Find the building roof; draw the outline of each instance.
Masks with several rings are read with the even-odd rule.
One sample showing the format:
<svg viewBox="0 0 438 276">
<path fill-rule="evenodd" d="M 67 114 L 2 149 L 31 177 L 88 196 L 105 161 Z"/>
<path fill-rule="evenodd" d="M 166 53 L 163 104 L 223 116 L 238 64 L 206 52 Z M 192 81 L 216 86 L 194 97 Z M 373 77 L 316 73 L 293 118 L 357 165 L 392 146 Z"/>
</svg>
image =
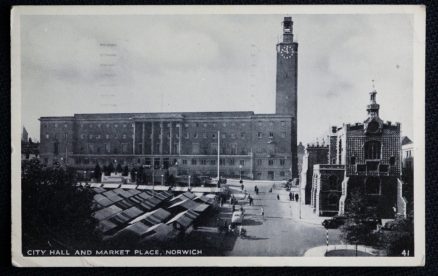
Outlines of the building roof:
<svg viewBox="0 0 438 276">
<path fill-rule="evenodd" d="M 406 136 L 402 136 L 401 139 L 401 143 L 402 147 L 403 145 L 412 144 L 413 142 L 410 138 Z"/>
<path fill-rule="evenodd" d="M 169 225 L 175 222 L 179 224 L 185 228 L 189 227 L 193 222 L 199 215 L 199 214 L 192 210 L 188 210 L 178 214 L 166 223 Z"/>
</svg>

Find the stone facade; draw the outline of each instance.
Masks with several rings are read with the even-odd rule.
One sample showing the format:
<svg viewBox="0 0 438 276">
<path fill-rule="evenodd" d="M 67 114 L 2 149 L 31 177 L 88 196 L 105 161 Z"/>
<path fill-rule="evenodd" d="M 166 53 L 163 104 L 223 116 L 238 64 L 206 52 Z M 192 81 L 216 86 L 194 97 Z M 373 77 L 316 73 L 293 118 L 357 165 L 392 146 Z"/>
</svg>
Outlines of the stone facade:
<svg viewBox="0 0 438 276">
<path fill-rule="evenodd" d="M 313 170 L 315 164 L 328 164 L 328 146 L 318 144 L 308 144 L 305 151 L 303 158 L 303 162 L 300 181 L 301 191 L 301 198 L 304 198 L 304 204 L 310 204 L 311 202 L 312 180 L 314 172 Z"/>
<path fill-rule="evenodd" d="M 176 173 L 185 175 L 192 174 L 217 177 L 218 161 L 221 176 L 237 177 L 268 180 L 288 180 L 298 175 L 297 156 L 297 128 L 296 121 L 297 91 L 297 43 L 293 41 L 291 17 L 286 17 L 283 23 L 283 41 L 277 45 L 277 101 L 275 114 L 255 114 L 249 111 L 235 112 L 194 112 L 172 113 L 131 113 L 109 114 L 76 114 L 70 117 L 40 117 L 40 150 L 41 158 L 45 164 L 50 165 L 56 162 L 64 162 L 81 170 L 91 170 L 96 164 L 105 165 L 112 163 L 130 167 L 141 166 L 156 169 L 156 174 L 161 175 L 169 169 Z"/>
<path fill-rule="evenodd" d="M 329 135 L 328 158 L 327 162 L 314 165 L 310 204 L 319 215 L 331 215 L 344 213 L 352 193 L 358 192 L 367 197 L 369 203 L 378 209 L 378 215 L 383 218 L 391 218 L 398 212 L 405 213 L 404 200 L 401 196 L 401 183 L 400 179 L 401 173 L 401 160 L 400 127 L 399 123 L 384 122 L 379 116 L 379 106 L 376 101 L 377 92 L 370 92 L 370 103 L 367 107 L 368 117 L 363 123 L 349 124 L 344 124 L 340 127 L 332 127 Z"/>
<path fill-rule="evenodd" d="M 237 176 L 241 173 L 244 178 L 282 180 L 291 179 L 291 133 L 294 128 L 294 120 L 289 115 L 255 114 L 251 112 L 222 112 L 220 113 L 191 113 L 157 114 L 78 114 L 70 118 L 48 117 L 41 117 L 41 159 L 49 165 L 64 160 L 69 164 L 81 169 L 92 169 L 96 164 L 107 165 L 111 162 L 129 166 L 153 166 L 157 169 L 166 169 L 177 166 L 178 173 L 217 176 L 218 141 L 220 145 L 219 149 L 221 176 Z"/>
</svg>

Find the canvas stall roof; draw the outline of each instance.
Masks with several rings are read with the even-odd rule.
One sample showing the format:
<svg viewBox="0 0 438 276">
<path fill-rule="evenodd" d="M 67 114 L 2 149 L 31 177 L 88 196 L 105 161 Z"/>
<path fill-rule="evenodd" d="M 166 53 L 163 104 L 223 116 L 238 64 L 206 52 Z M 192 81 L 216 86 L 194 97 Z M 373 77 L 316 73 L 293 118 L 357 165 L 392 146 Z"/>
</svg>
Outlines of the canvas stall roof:
<svg viewBox="0 0 438 276">
<path fill-rule="evenodd" d="M 122 184 L 121 187 L 123 189 L 136 189 L 137 187 L 137 185 L 133 184 Z"/>
<path fill-rule="evenodd" d="M 137 195 L 135 196 L 140 197 L 144 199 L 147 199 L 153 196 L 146 192 L 142 192 Z"/>
<path fill-rule="evenodd" d="M 119 188 L 120 184 L 112 183 L 106 183 L 102 185 L 103 188 L 110 189 L 114 189 Z"/>
<path fill-rule="evenodd" d="M 151 239 L 156 239 L 160 240 L 165 239 L 169 239 L 173 238 L 174 235 L 172 235 L 173 227 L 169 225 L 163 223 L 159 223 L 151 227 L 144 233 L 142 241 L 145 241 Z"/>
<path fill-rule="evenodd" d="M 180 202 L 178 202 L 169 207 L 169 209 L 171 209 L 179 206 L 185 209 L 189 210 L 193 210 L 199 213 L 201 213 L 205 211 L 209 206 L 210 205 L 198 203 L 192 200 L 188 199 L 185 200 Z"/>
<path fill-rule="evenodd" d="M 93 200 L 98 204 L 101 206 L 106 207 L 114 203 L 106 197 L 101 194 L 96 194 L 95 196 L 94 194 Z"/>
<path fill-rule="evenodd" d="M 210 205 L 214 203 L 214 199 L 206 197 L 207 196 L 198 196 L 193 200 L 197 201 L 204 202 L 202 203 L 210 204 Z"/>
<path fill-rule="evenodd" d="M 144 234 L 148 229 L 149 227 L 144 224 L 141 222 L 136 222 L 138 223 L 131 224 L 121 230 L 117 235 L 118 236 L 133 234 L 136 236 L 140 236 Z"/>
<path fill-rule="evenodd" d="M 187 210 L 178 214 L 166 223 L 169 225 L 175 222 L 179 224 L 185 228 L 189 227 L 193 222 L 199 215 L 197 212 L 191 210 Z"/>
<path fill-rule="evenodd" d="M 112 222 L 108 220 L 102 220 L 104 221 L 100 221 L 98 225 L 98 229 L 103 233 L 105 233 L 117 227 L 117 225 Z"/>
<path fill-rule="evenodd" d="M 189 192 L 186 192 L 184 193 L 174 197 L 170 200 L 171 202 L 176 201 L 183 201 L 187 199 L 192 199 L 196 197 L 195 195 Z"/>
<path fill-rule="evenodd" d="M 122 209 L 114 205 L 112 205 L 110 206 L 95 212 L 93 215 L 94 218 L 100 221 L 105 219 L 118 213 L 122 211 Z"/>
<path fill-rule="evenodd" d="M 105 189 L 99 186 L 100 187 L 97 187 L 93 188 L 94 192 L 98 193 L 102 193 L 106 191 Z"/>
<path fill-rule="evenodd" d="M 128 191 L 121 189 L 123 188 L 120 188 L 116 189 L 113 191 L 124 198 L 129 198 L 131 195 L 132 197 L 131 193 L 128 192 Z"/>
<path fill-rule="evenodd" d="M 127 199 L 123 199 L 125 200 L 118 201 L 118 202 L 114 204 L 124 210 L 129 208 L 133 206 L 134 204 L 135 203 Z"/>
<path fill-rule="evenodd" d="M 142 192 L 135 189 L 128 189 L 130 190 L 126 190 L 132 195 L 136 195 L 140 193 Z"/>
<path fill-rule="evenodd" d="M 166 220 L 171 214 L 171 213 L 162 208 L 159 208 L 159 209 L 146 213 L 136 218 L 130 222 L 130 224 L 137 223 L 135 222 L 141 221 L 149 225 L 154 225 L 158 223 L 160 223 Z"/>
<path fill-rule="evenodd" d="M 137 195 L 133 195 L 135 196 L 132 196 L 128 199 L 131 201 L 135 203 L 136 204 L 140 204 L 144 199 L 141 197 Z"/>
<path fill-rule="evenodd" d="M 155 193 L 155 197 L 156 197 L 162 200 L 166 200 L 170 198 L 171 196 L 172 198 L 172 193 L 166 191 L 166 192 Z"/>
<path fill-rule="evenodd" d="M 150 197 L 142 202 L 139 206 L 140 206 L 146 210 L 151 210 L 153 209 L 163 201 L 159 199 L 154 197 Z"/>
<path fill-rule="evenodd" d="M 193 199 L 197 196 L 193 193 L 189 192 L 184 192 L 186 193 L 181 194 L 187 198 L 192 199 Z"/>
<path fill-rule="evenodd" d="M 114 191 L 110 190 L 111 191 L 107 191 L 102 194 L 104 195 L 113 202 L 114 202 L 114 203 L 123 199 L 123 198 L 117 195 Z"/>
<path fill-rule="evenodd" d="M 117 225 L 120 225 L 127 222 L 143 213 L 142 212 L 142 211 L 136 207 L 132 207 L 128 209 L 116 214 L 116 215 L 110 218 L 109 219 L 109 220 Z"/>
<path fill-rule="evenodd" d="M 100 183 L 93 183 L 89 184 L 91 188 L 101 187 L 103 185 Z"/>
</svg>

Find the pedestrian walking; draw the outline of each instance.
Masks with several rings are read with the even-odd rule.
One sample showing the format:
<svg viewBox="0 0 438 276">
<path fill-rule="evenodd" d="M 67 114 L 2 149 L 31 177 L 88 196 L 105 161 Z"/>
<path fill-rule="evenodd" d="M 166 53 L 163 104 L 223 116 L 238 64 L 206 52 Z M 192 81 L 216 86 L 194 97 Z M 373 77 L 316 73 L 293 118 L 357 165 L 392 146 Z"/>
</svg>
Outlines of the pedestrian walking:
<svg viewBox="0 0 438 276">
<path fill-rule="evenodd" d="M 236 211 L 235 210 L 235 204 L 233 202 L 232 207 L 232 212 Z"/>
<path fill-rule="evenodd" d="M 280 197 L 278 193 L 277 196 L 277 200 L 280 200 Z"/>
<path fill-rule="evenodd" d="M 244 185 L 242 183 L 241 185 L 241 189 L 243 192 L 244 189 Z"/>
<path fill-rule="evenodd" d="M 292 192 L 289 192 L 289 198 L 291 202 L 293 200 L 293 196 Z"/>
<path fill-rule="evenodd" d="M 261 216 L 264 217 L 264 209 L 262 206 L 260 212 L 261 212 Z"/>
<path fill-rule="evenodd" d="M 299 199 L 299 195 L 297 194 L 295 194 L 295 201 L 299 202 L 298 201 Z"/>
</svg>

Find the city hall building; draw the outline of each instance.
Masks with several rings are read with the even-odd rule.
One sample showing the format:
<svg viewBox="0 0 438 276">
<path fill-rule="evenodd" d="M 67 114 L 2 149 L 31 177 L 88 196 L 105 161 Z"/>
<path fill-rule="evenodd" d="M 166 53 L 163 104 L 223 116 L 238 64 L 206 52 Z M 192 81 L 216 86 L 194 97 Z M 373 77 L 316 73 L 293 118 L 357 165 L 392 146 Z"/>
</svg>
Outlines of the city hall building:
<svg viewBox="0 0 438 276">
<path fill-rule="evenodd" d="M 293 40 L 293 23 L 290 17 L 285 17 L 283 23 L 283 41 L 276 45 L 277 59 L 276 86 L 276 110 L 274 114 L 256 114 L 250 111 L 234 112 L 193 112 L 149 113 L 89 114 L 76 114 L 70 117 L 40 117 L 40 157 L 46 165 L 51 165 L 56 162 L 63 162 L 80 170 L 92 170 L 97 164 L 101 166 L 117 163 L 130 168 L 142 166 L 147 168 L 152 167 L 157 175 L 170 170 L 179 175 L 199 175 L 216 177 L 218 164 L 221 176 L 230 177 L 239 177 L 264 180 L 284 180 L 298 177 L 297 156 L 297 61 L 298 44 Z"/>
</svg>

